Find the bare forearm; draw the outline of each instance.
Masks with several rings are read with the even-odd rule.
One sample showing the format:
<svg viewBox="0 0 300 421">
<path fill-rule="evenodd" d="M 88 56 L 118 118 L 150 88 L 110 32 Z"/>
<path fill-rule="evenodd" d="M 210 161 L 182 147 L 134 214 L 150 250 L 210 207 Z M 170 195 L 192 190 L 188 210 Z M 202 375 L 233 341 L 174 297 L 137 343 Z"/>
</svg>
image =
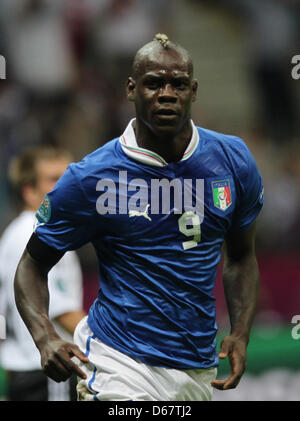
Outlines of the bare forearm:
<svg viewBox="0 0 300 421">
<path fill-rule="evenodd" d="M 49 295 L 47 283 L 47 272 L 45 269 L 41 269 L 31 257 L 28 252 L 24 252 L 16 272 L 14 284 L 16 305 L 21 316 L 29 331 L 32 336 L 34 341 L 38 347 L 50 336 L 55 336 L 56 333 L 48 317 L 49 299 Z"/>
<path fill-rule="evenodd" d="M 255 314 L 257 304 L 259 285 L 259 274 L 257 262 L 254 254 L 252 254 L 238 261 L 234 262 L 226 260 L 224 264 L 223 277 L 224 290 L 229 314 L 231 326 L 231 334 L 244 339 L 247 344 L 249 340 L 250 331 Z"/>
<path fill-rule="evenodd" d="M 49 294 L 47 282 L 47 277 L 48 273 L 64 254 L 50 247 L 41 241 L 33 234 L 26 247 L 17 269 L 14 283 L 16 304 L 20 314 L 26 325 L 41 355 L 41 367 L 46 375 L 57 382 L 64 381 L 70 377 L 73 373 L 82 378 L 86 378 L 85 373 L 71 359 L 74 355 L 83 362 L 88 362 L 89 360 L 75 344 L 66 341 L 59 337 L 49 319 L 48 313 L 49 303 Z"/>
</svg>

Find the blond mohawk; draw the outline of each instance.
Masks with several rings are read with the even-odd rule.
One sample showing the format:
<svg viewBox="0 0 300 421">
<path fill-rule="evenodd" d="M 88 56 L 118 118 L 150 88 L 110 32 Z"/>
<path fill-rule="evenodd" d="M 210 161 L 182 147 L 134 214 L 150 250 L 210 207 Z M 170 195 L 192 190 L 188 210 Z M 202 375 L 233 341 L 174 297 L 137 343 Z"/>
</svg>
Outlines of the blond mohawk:
<svg viewBox="0 0 300 421">
<path fill-rule="evenodd" d="M 159 34 L 161 33 L 157 34 L 156 34 L 154 38 L 154 41 L 158 41 L 163 47 L 164 48 L 168 48 L 170 44 L 170 41 L 167 35 L 163 34 Z"/>
</svg>

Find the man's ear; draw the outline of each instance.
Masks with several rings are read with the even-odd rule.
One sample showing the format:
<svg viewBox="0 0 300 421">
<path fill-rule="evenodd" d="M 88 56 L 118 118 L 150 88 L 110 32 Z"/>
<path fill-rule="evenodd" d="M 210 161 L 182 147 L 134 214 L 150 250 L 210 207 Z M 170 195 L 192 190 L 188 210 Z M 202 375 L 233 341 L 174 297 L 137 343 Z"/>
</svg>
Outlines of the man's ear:
<svg viewBox="0 0 300 421">
<path fill-rule="evenodd" d="M 198 86 L 198 82 L 195 78 L 192 82 L 192 100 L 193 102 L 196 101 L 197 95 Z"/>
<path fill-rule="evenodd" d="M 134 101 L 135 99 L 135 92 L 136 84 L 135 80 L 131 77 L 129 77 L 127 81 L 126 87 L 127 97 L 129 101 Z"/>
</svg>

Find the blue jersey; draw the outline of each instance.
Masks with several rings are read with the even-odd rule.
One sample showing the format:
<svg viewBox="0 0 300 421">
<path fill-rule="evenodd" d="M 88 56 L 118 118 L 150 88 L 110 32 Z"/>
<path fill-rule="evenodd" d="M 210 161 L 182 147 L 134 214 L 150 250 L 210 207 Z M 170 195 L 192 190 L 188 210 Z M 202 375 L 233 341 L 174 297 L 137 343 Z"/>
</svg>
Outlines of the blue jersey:
<svg viewBox="0 0 300 421">
<path fill-rule="evenodd" d="M 147 364 L 182 369 L 217 367 L 215 300 L 213 292 L 223 241 L 229 231 L 245 231 L 251 226 L 260 211 L 263 201 L 263 189 L 261 177 L 251 153 L 241 139 L 193 126 L 193 136 L 181 160 L 175 163 L 167 163 L 157 154 L 138 147 L 131 122 L 122 136 L 109 142 L 77 163 L 71 164 L 54 188 L 46 197 L 37 214 L 36 235 L 49 245 L 61 251 L 76 249 L 89 242 L 94 245 L 99 261 L 99 275 L 100 283 L 98 295 L 89 312 L 88 323 L 95 336 L 108 345 Z"/>
</svg>

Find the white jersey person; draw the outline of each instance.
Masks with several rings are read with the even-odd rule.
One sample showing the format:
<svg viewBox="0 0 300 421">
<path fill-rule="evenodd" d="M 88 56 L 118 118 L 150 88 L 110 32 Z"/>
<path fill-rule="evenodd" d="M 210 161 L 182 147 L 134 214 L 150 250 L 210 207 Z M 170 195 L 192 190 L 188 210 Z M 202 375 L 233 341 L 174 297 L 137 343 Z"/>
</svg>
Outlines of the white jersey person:
<svg viewBox="0 0 300 421">
<path fill-rule="evenodd" d="M 5 230 L 0 241 L 0 314 L 6 318 L 6 339 L 0 344 L 0 363 L 7 373 L 7 399 L 15 401 L 76 400 L 76 378 L 71 378 L 69 382 L 56 383 L 42 373 L 40 355 L 26 327 L 17 310 L 15 302 L 13 282 L 17 266 L 25 246 L 33 231 L 36 212 L 45 194 L 53 188 L 56 182 L 66 169 L 71 159 L 68 152 L 50 147 L 40 147 L 32 148 L 13 160 L 10 172 L 11 181 L 21 202 L 22 209 L 20 214 L 9 225 Z M 64 257 L 49 273 L 49 288 L 50 292 L 49 312 L 57 331 L 67 340 L 72 341 L 72 335 L 77 324 L 85 315 L 83 308 L 83 295 L 82 274 L 79 260 L 75 252 L 68 252 Z"/>
</svg>

